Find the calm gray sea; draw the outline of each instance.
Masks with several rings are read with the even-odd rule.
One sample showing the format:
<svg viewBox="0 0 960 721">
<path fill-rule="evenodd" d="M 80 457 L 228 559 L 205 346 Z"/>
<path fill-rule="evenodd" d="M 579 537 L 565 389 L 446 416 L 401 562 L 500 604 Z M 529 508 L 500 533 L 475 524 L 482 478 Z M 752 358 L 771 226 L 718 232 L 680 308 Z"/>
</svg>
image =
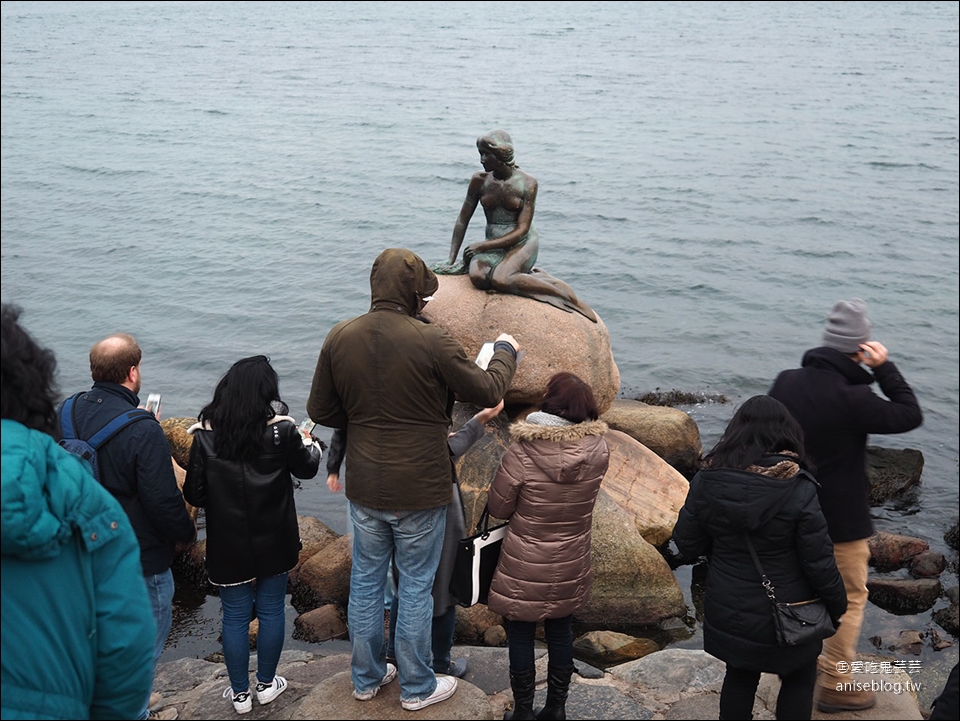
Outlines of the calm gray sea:
<svg viewBox="0 0 960 721">
<path fill-rule="evenodd" d="M 821 323 L 834 300 L 859 296 L 868 302 L 876 333 L 920 396 L 926 415 L 923 428 L 875 444 L 919 448 L 927 459 L 922 490 L 912 501 L 875 510 L 879 528 L 919 535 L 945 551 L 942 533 L 958 515 L 958 3 L 588 3 L 2 2 L 2 300 L 24 306 L 23 324 L 58 354 L 63 392 L 89 385 L 86 355 L 93 340 L 120 329 L 135 333 L 145 351 L 144 392 L 162 392 L 164 416 L 192 416 L 207 402 L 220 375 L 240 356 L 270 354 L 294 414 L 301 417 L 319 347 L 334 322 L 367 310 L 369 265 L 384 247 L 405 246 L 432 262 L 444 259 L 469 176 L 480 168 L 474 139 L 495 127 L 512 133 L 520 166 L 539 180 L 540 266 L 571 283 L 608 325 L 626 394 L 670 389 L 725 395 L 731 403 L 689 406 L 709 447 L 742 399 L 766 391 L 774 376 L 819 342 Z M 344 503 L 318 480 L 299 491 L 298 507 L 344 532 Z M 899 619 L 875 610 L 867 622 L 885 639 L 903 627 L 932 628 L 929 614 Z M 484 223 L 478 214 L 467 238 L 480 239 Z M 926 659 L 957 659 L 956 647 Z M 167 656 L 186 653 L 174 638 Z"/>
</svg>

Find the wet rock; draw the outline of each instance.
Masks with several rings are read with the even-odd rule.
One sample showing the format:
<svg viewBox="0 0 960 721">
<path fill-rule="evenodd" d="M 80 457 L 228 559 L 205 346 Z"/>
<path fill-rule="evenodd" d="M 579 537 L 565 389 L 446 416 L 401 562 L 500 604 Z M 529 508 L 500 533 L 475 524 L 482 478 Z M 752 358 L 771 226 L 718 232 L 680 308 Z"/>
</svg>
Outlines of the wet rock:
<svg viewBox="0 0 960 721">
<path fill-rule="evenodd" d="M 939 633 L 934 628 L 930 628 L 927 632 L 931 647 L 936 651 L 941 651 L 954 645 L 954 643 L 941 637 Z"/>
<path fill-rule="evenodd" d="M 698 471 L 702 448 L 699 429 L 695 421 L 686 413 L 674 408 L 650 405 L 636 400 L 616 399 L 602 417 L 611 429 L 623 432 L 648 448 L 687 478 L 691 478 Z"/>
<path fill-rule="evenodd" d="M 868 544 L 871 555 L 870 562 L 878 571 L 891 571 L 902 567 L 909 559 L 929 549 L 929 544 L 924 540 L 908 536 L 883 532 L 879 532 L 868 538 Z"/>
<path fill-rule="evenodd" d="M 960 602 L 960 586 L 954 585 L 946 590 L 946 595 L 949 600 L 951 604 L 956 605 Z"/>
<path fill-rule="evenodd" d="M 913 630 L 905 630 L 900 632 L 898 639 L 891 649 L 901 654 L 910 654 L 918 656 L 922 653 L 923 637 L 920 632 Z"/>
<path fill-rule="evenodd" d="M 206 547 L 206 539 L 202 539 L 189 546 L 186 550 L 176 556 L 171 567 L 176 584 L 189 586 L 197 589 L 210 590 L 209 579 L 205 565 Z"/>
<path fill-rule="evenodd" d="M 870 577 L 867 584 L 869 593 L 869 600 L 876 605 L 894 614 L 903 615 L 917 614 L 932 608 L 941 594 L 942 588 L 939 580 L 933 579 L 893 579 L 874 577 Z"/>
<path fill-rule="evenodd" d="M 626 634 L 607 631 L 593 631 L 582 636 L 574 641 L 574 649 L 580 655 L 594 662 L 604 665 L 618 664 L 637 659 L 659 650 L 659 646 L 655 641 L 645 638 L 637 638 Z"/>
<path fill-rule="evenodd" d="M 918 450 L 909 448 L 900 450 L 873 446 L 867 446 L 867 473 L 870 484 L 870 503 L 874 506 L 880 505 L 904 492 L 908 489 L 919 484 L 924 464 L 923 454 Z"/>
<path fill-rule="evenodd" d="M 346 609 L 349 597 L 350 575 L 352 564 L 352 539 L 346 535 L 337 538 L 326 545 L 322 552 L 317 553 L 301 565 L 296 583 L 290 584 L 291 604 L 300 612 L 316 608 L 329 602 Z"/>
<path fill-rule="evenodd" d="M 958 606 L 955 602 L 949 606 L 935 611 L 932 615 L 934 621 L 948 633 L 955 637 L 960 637 L 960 614 L 958 614 Z"/>
<path fill-rule="evenodd" d="M 951 528 L 946 532 L 943 537 L 946 543 L 954 550 L 959 550 L 958 545 L 960 542 L 960 522 L 955 522 Z"/>
<path fill-rule="evenodd" d="M 348 629 L 337 607 L 331 603 L 297 616 L 294 622 L 294 637 L 309 642 L 316 643 L 337 638 L 346 638 L 348 634 Z"/>
<path fill-rule="evenodd" d="M 941 553 L 930 550 L 922 552 L 911 558 L 908 565 L 910 573 L 914 578 L 930 578 L 939 576 L 946 569 L 946 559 Z"/>
</svg>

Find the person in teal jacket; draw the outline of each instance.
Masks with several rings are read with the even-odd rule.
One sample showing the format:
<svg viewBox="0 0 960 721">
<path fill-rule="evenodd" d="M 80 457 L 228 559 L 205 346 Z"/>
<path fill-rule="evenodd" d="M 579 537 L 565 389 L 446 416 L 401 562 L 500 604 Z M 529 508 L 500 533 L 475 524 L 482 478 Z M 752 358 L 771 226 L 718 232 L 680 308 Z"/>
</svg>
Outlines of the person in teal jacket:
<svg viewBox="0 0 960 721">
<path fill-rule="evenodd" d="M 39 347 L 18 323 L 19 307 L 2 304 L 2 387 L 0 395 L 2 439 L 2 605 L 0 716 L 4 719 L 133 719 L 144 709 L 152 687 L 154 622 L 143 578 L 137 540 L 121 505 L 96 482 L 85 461 L 58 446 L 51 436 L 56 422 L 53 352 Z"/>
</svg>

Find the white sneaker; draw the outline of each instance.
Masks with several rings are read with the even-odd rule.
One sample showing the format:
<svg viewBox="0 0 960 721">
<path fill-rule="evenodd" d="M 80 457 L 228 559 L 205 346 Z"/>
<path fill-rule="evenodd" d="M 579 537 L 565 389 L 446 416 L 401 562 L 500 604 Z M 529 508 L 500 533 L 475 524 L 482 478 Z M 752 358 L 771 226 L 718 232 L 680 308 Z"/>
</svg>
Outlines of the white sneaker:
<svg viewBox="0 0 960 721">
<path fill-rule="evenodd" d="M 384 686 L 392 682 L 397 677 L 397 669 L 395 665 L 387 662 L 387 671 L 381 681 L 380 686 Z M 368 692 L 359 692 L 356 688 L 353 692 L 353 697 L 360 701 L 368 701 L 376 697 L 380 687 L 376 687 Z"/>
<path fill-rule="evenodd" d="M 252 708 L 252 703 L 251 694 L 249 690 L 234 694 L 232 689 L 229 685 L 224 691 L 222 695 L 225 698 L 231 698 L 235 711 L 239 714 L 244 714 L 250 712 Z"/>
<path fill-rule="evenodd" d="M 275 676 L 271 684 L 259 682 L 256 685 L 256 691 L 257 699 L 260 705 L 265 705 L 270 703 L 278 696 L 286 690 L 288 684 L 285 678 L 281 676 Z"/>
<path fill-rule="evenodd" d="M 436 676 L 437 682 L 437 686 L 434 692 L 426 698 L 401 699 L 402 708 L 409 711 L 416 711 L 445 700 L 451 697 L 456 691 L 458 682 L 456 677 L 445 675 Z"/>
</svg>

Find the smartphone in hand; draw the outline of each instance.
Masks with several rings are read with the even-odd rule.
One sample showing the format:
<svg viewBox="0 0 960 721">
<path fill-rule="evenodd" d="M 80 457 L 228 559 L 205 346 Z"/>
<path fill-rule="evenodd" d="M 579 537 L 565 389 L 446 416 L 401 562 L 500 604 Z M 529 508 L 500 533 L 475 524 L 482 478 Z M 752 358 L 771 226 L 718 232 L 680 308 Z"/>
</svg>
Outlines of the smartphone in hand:
<svg viewBox="0 0 960 721">
<path fill-rule="evenodd" d="M 161 400 L 161 394 L 157 393 L 150 393 L 148 396 L 144 409 L 148 410 L 154 414 L 159 420 Z"/>
</svg>

